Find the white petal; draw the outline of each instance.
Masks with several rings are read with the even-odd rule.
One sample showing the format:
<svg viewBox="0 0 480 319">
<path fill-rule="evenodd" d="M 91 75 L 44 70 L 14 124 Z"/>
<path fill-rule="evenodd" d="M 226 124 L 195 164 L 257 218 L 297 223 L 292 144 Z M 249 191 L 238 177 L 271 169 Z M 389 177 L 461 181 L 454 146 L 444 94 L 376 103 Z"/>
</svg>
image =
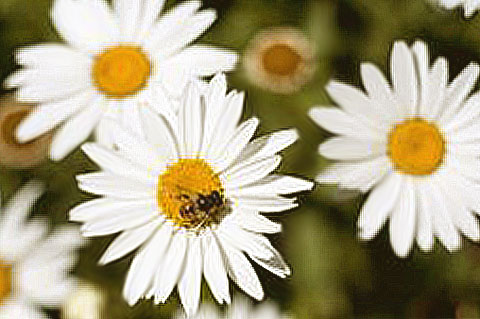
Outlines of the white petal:
<svg viewBox="0 0 480 319">
<path fill-rule="evenodd" d="M 321 183 L 338 184 L 340 187 L 350 189 L 358 189 L 365 193 L 384 177 L 387 173 L 392 171 L 391 163 L 387 156 L 383 156 L 368 160 L 356 162 L 351 162 L 337 163 L 330 166 L 320 173 L 316 178 L 317 181 Z"/>
<path fill-rule="evenodd" d="M 144 39 L 153 27 L 154 22 L 158 17 L 165 3 L 165 0 L 143 0 L 144 5 L 143 16 L 142 14 L 138 30 L 138 36 L 140 40 Z"/>
<path fill-rule="evenodd" d="M 113 6 L 120 30 L 121 30 L 121 37 L 122 41 L 129 42 L 133 41 L 137 31 L 140 22 L 143 6 L 143 0 L 113 0 Z"/>
<path fill-rule="evenodd" d="M 399 193 L 403 187 L 403 177 L 394 173 L 388 174 L 382 182 L 372 190 L 361 210 L 357 223 L 360 232 L 359 233 L 360 238 L 367 240 L 374 238 L 378 233 L 398 201 Z"/>
<path fill-rule="evenodd" d="M 178 27 L 174 28 L 170 27 L 168 31 L 169 34 L 165 37 L 161 37 L 158 35 L 153 41 L 149 40 L 145 40 L 145 45 L 150 52 L 155 52 L 157 58 L 162 58 L 167 57 L 180 50 L 195 40 L 207 30 L 216 19 L 216 11 L 209 9 L 198 12 L 189 18 L 175 22 L 182 24 Z M 158 24 L 162 24 L 162 18 L 157 25 L 156 28 L 158 28 Z"/>
<path fill-rule="evenodd" d="M 435 185 L 433 180 L 428 186 L 429 188 L 429 192 L 432 196 L 433 201 L 431 202 L 435 204 L 432 211 L 433 221 L 434 233 L 439 239 L 446 248 L 451 252 L 459 249 L 461 244 L 460 237 L 454 225 L 446 206 L 445 199 L 444 195 L 436 184 Z"/>
<path fill-rule="evenodd" d="M 157 44 L 161 44 L 164 40 L 164 39 L 176 34 L 196 11 L 201 7 L 202 3 L 197 0 L 183 2 L 176 6 L 168 12 L 161 16 L 160 20 L 152 26 L 148 30 L 144 28 L 145 33 L 141 33 L 140 35 L 144 45 L 151 49 Z"/>
<path fill-rule="evenodd" d="M 328 83 L 326 87 L 327 92 L 340 107 L 346 112 L 362 121 L 366 125 L 376 127 L 381 126 L 385 131 L 388 127 L 384 126 L 385 122 L 383 120 L 382 112 L 379 112 L 364 93 L 353 87 L 333 80 Z"/>
<path fill-rule="evenodd" d="M 189 246 L 185 264 L 185 268 L 178 284 L 178 290 L 181 302 L 188 316 L 194 315 L 198 310 L 200 296 L 202 273 L 203 260 L 202 257 L 204 253 L 202 250 L 201 239 L 197 238 L 189 238 Z"/>
<path fill-rule="evenodd" d="M 116 42 L 119 38 L 116 23 L 113 14 L 105 1 L 96 0 L 89 1 L 59 0 L 54 3 L 52 14 L 52 19 L 61 36 L 70 44 L 78 49 L 96 54 L 105 45 Z"/>
<path fill-rule="evenodd" d="M 155 204 L 152 199 L 132 199 L 128 200 L 109 197 L 98 198 L 83 203 L 73 208 L 69 213 L 69 217 L 71 221 L 84 222 L 92 223 L 98 220 L 107 220 L 115 217 L 120 214 L 125 215 L 131 214 L 132 210 L 139 211 L 151 211 L 155 209 Z"/>
<path fill-rule="evenodd" d="M 84 65 L 88 63 L 90 59 L 83 53 L 76 50 L 75 49 L 63 44 L 53 43 L 43 43 L 38 45 L 23 47 L 16 50 L 15 55 L 16 61 L 18 64 L 32 68 L 41 68 L 45 69 L 49 68 L 53 68 L 76 67 L 77 64 Z"/>
<path fill-rule="evenodd" d="M 203 124 L 204 106 L 201 100 L 202 100 L 199 89 L 195 82 L 191 82 L 186 91 L 184 100 L 179 112 L 179 141 L 182 154 L 186 156 L 195 156 L 200 150 L 203 137 Z"/>
<path fill-rule="evenodd" d="M 237 165 L 243 165 L 247 163 L 253 163 L 271 156 L 274 155 L 293 144 L 298 138 L 298 132 L 294 129 L 287 130 L 283 130 L 267 135 L 261 137 L 254 140 L 247 145 L 232 165 L 231 166 L 231 170 L 235 169 Z"/>
<path fill-rule="evenodd" d="M 255 210 L 237 209 L 235 214 L 232 216 L 235 222 L 236 223 L 246 230 L 253 232 L 260 233 L 276 233 L 281 232 L 282 228 L 281 224 L 273 222 L 256 211 Z"/>
<path fill-rule="evenodd" d="M 297 207 L 299 205 L 295 201 L 295 199 L 286 198 L 278 196 L 270 196 L 262 197 L 258 196 L 252 197 L 246 197 L 236 198 L 232 196 L 229 196 L 232 201 L 235 201 L 239 208 L 243 209 L 261 211 L 266 213 L 275 212 L 279 212 L 292 209 Z"/>
<path fill-rule="evenodd" d="M 0 319 L 24 318 L 35 319 L 48 319 L 46 315 L 41 312 L 37 307 L 30 303 L 20 299 L 21 300 L 15 300 L 11 302 L 7 303 L 1 308 L 0 313 Z"/>
<path fill-rule="evenodd" d="M 270 175 L 257 182 L 240 188 L 229 190 L 229 193 L 235 196 L 247 196 L 279 194 L 287 194 L 305 191 L 312 189 L 315 183 L 303 179 L 285 175 Z"/>
<path fill-rule="evenodd" d="M 192 75 L 204 77 L 205 76 L 210 76 L 221 71 L 225 72 L 232 71 L 235 67 L 239 56 L 233 51 L 205 45 L 192 45 L 179 52 L 164 62 L 164 65 L 169 65 L 170 67 L 183 68 L 188 69 Z"/>
<path fill-rule="evenodd" d="M 104 170 L 122 176 L 137 180 L 144 183 L 149 183 L 153 177 L 145 169 L 119 156 L 115 151 L 107 149 L 95 143 L 86 143 L 82 145 L 82 149 L 88 157 L 92 160 Z"/>
<path fill-rule="evenodd" d="M 374 141 L 359 140 L 349 137 L 333 137 L 321 144 L 319 148 L 319 153 L 326 158 L 338 160 L 357 160 L 376 157 L 386 153 L 386 145 L 384 142 Z"/>
<path fill-rule="evenodd" d="M 212 293 L 218 302 L 222 304 L 224 300 L 228 305 L 231 301 L 229 291 L 229 286 L 228 279 L 224 263 L 223 258 L 220 252 L 219 247 L 214 236 L 209 236 L 203 239 L 203 250 L 205 255 L 203 268 L 204 270 L 204 275 Z"/>
<path fill-rule="evenodd" d="M 394 42 L 391 58 L 391 66 L 392 80 L 395 93 L 399 102 L 404 105 L 404 111 L 402 115 L 406 116 L 415 114 L 418 103 L 418 85 L 415 65 L 412 53 L 405 42 L 401 41 Z"/>
<path fill-rule="evenodd" d="M 243 111 L 244 93 L 237 93 L 236 91 L 232 91 L 226 96 L 214 96 L 209 98 L 212 100 L 207 103 L 206 112 L 204 143 L 203 147 L 206 155 L 218 153 L 218 149 L 224 145 L 226 139 L 233 134 L 239 123 Z M 224 91 L 221 87 L 218 91 Z M 223 134 L 218 134 L 218 132 L 223 132 Z"/>
<path fill-rule="evenodd" d="M 102 116 L 102 111 L 94 105 L 86 108 L 77 115 L 66 122 L 55 135 L 52 141 L 50 152 L 50 157 L 54 160 L 61 160 L 75 148 L 89 137 Z"/>
<path fill-rule="evenodd" d="M 182 273 L 187 250 L 187 238 L 182 234 L 175 234 L 165 254 L 165 257 L 156 275 L 153 287 L 155 294 L 155 304 L 160 302 L 164 303 L 172 291 L 175 285 L 179 279 Z"/>
<path fill-rule="evenodd" d="M 158 266 L 160 262 L 165 256 L 165 250 L 170 242 L 171 234 L 171 228 L 165 225 L 159 229 L 148 243 L 146 243 L 133 260 L 126 279 L 123 291 L 123 296 L 131 307 L 138 301 L 138 299 L 145 295 L 153 280 L 155 274 L 158 270 Z"/>
<path fill-rule="evenodd" d="M 386 138 L 382 133 L 360 122 L 356 118 L 337 108 L 314 107 L 309 110 L 310 117 L 321 127 L 326 130 L 336 134 L 344 135 L 360 139 L 366 139 L 370 140 L 373 139 L 381 141 Z"/>
<path fill-rule="evenodd" d="M 412 46 L 411 50 L 412 50 L 414 56 L 414 60 L 416 64 L 418 72 L 418 76 L 419 94 L 420 92 L 419 101 L 419 110 L 429 107 L 428 103 L 429 104 L 427 92 L 427 82 L 429 79 L 429 74 L 430 65 L 429 58 L 428 49 L 426 45 L 423 41 L 417 40 Z"/>
<path fill-rule="evenodd" d="M 234 168 L 234 170 L 227 170 L 223 172 L 220 176 L 225 183 L 228 189 L 232 189 L 236 188 L 253 183 L 260 180 L 277 168 L 281 161 L 281 157 L 278 155 L 272 156 L 259 161 L 252 164 L 247 164 L 243 166 L 239 166 Z"/>
<path fill-rule="evenodd" d="M 477 92 L 467 99 L 461 108 L 458 113 L 453 116 L 452 120 L 447 123 L 443 127 L 445 132 L 453 134 L 456 132 L 466 128 L 473 122 L 477 119 L 480 114 L 480 92 Z"/>
<path fill-rule="evenodd" d="M 217 149 L 218 151 L 214 154 L 210 153 L 212 157 L 211 158 L 212 162 L 213 160 L 214 167 L 217 172 L 221 172 L 227 168 L 239 155 L 249 142 L 253 136 L 259 124 L 259 120 L 254 117 L 244 122 L 238 127 L 236 131 L 231 134 L 230 138 L 225 139 L 226 143 Z M 220 135 L 220 132 L 216 133 Z"/>
<path fill-rule="evenodd" d="M 227 265 L 229 274 L 233 281 L 244 291 L 249 295 L 258 300 L 263 299 L 264 293 L 260 282 L 257 275 L 254 270 L 250 263 L 243 253 L 232 247 L 228 243 L 222 242 L 223 250 L 225 257 L 227 261 Z"/>
<path fill-rule="evenodd" d="M 148 108 L 144 108 L 141 112 L 141 116 L 147 141 L 156 148 L 156 152 L 158 153 L 161 160 L 166 161 L 171 158 L 178 158 L 179 154 L 175 133 L 171 125 L 167 119 L 154 113 Z"/>
<path fill-rule="evenodd" d="M 435 204 L 432 199 L 431 195 L 428 192 L 428 188 L 425 188 L 424 183 L 420 183 L 417 187 L 418 195 L 418 211 L 416 239 L 418 245 L 422 250 L 427 251 L 431 251 L 433 247 L 434 243 L 433 226 L 433 220 L 432 216 L 435 212 Z"/>
<path fill-rule="evenodd" d="M 120 258 L 121 258 L 134 250 L 147 241 L 156 230 L 159 226 L 159 222 L 154 221 L 145 225 L 129 230 L 124 231 L 113 241 L 110 244 L 98 262 L 101 265 L 105 265 Z"/>
<path fill-rule="evenodd" d="M 445 110 L 439 119 L 439 123 L 445 124 L 451 121 L 458 112 L 458 110 L 467 96 L 473 88 L 476 82 L 480 72 L 480 68 L 478 64 L 472 62 L 463 70 L 461 72 L 448 87 L 446 93 L 445 100 L 443 101 Z"/>
<path fill-rule="evenodd" d="M 390 235 L 390 240 L 393 249 L 397 256 L 402 257 L 406 257 L 411 249 L 415 235 L 416 223 L 416 185 L 408 178 L 406 178 L 399 196 L 398 201 L 393 209 L 390 219 L 389 231 Z"/>
<path fill-rule="evenodd" d="M 448 63 L 446 59 L 440 56 L 435 62 L 429 73 L 428 79 L 426 83 L 426 98 L 427 104 L 421 105 L 419 109 L 419 115 L 435 120 L 443 111 L 444 105 L 443 100 L 445 96 L 446 92 L 446 88 L 448 80 Z"/>
<path fill-rule="evenodd" d="M 368 63 L 361 63 L 361 71 L 362 81 L 370 99 L 371 103 L 372 111 L 377 112 L 383 119 L 382 123 L 388 125 L 393 122 L 396 116 L 399 112 L 399 108 L 400 106 L 393 93 L 390 85 L 381 71 L 375 65 Z"/>
</svg>

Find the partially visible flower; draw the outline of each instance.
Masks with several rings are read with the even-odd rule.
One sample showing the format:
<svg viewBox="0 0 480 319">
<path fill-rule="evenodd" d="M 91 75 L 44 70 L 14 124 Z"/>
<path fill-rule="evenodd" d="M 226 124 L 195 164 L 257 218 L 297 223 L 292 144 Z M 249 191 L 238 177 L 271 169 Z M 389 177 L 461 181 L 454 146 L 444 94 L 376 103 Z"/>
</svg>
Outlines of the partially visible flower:
<svg viewBox="0 0 480 319">
<path fill-rule="evenodd" d="M 285 94 L 291 94 L 298 90 L 311 79 L 316 69 L 315 60 L 315 47 L 311 40 L 308 39 L 302 31 L 292 27 L 276 27 L 259 32 L 251 41 L 246 50 L 243 57 L 243 63 L 249 80 L 262 88 L 278 93 Z"/>
<path fill-rule="evenodd" d="M 0 164 L 6 167 L 20 169 L 33 167 L 38 165 L 47 158 L 50 145 L 52 138 L 52 133 L 47 133 L 27 143 L 19 143 L 15 136 L 17 127 L 22 120 L 30 113 L 34 106 L 18 102 L 13 95 L 4 96 L 0 101 Z"/>
<path fill-rule="evenodd" d="M 233 91 L 228 94 L 225 75 L 217 75 L 210 83 L 206 92 L 201 95 L 195 81 L 188 87 L 177 118 L 173 115 L 167 116 L 156 115 L 145 106 L 142 110 L 142 115 L 145 139 L 111 122 L 116 149 L 108 149 L 94 143 L 83 144 L 82 149 L 103 171 L 77 176 L 79 187 L 83 190 L 103 197 L 79 205 L 70 211 L 70 220 L 84 222 L 82 229 L 84 236 L 99 236 L 121 232 L 101 258 L 100 263 L 105 264 L 118 259 L 140 247 L 130 267 L 124 288 L 124 296 L 131 306 L 143 297 L 155 299 L 155 303 L 165 302 L 177 284 L 181 302 L 190 316 L 198 310 L 202 273 L 218 303 L 230 302 L 228 276 L 232 278 L 240 288 L 256 299 L 262 299 L 264 295 L 260 281 L 245 254 L 262 267 L 283 278 L 290 274 L 290 269 L 281 256 L 262 233 L 279 233 L 282 227 L 259 213 L 279 212 L 297 207 L 296 198 L 282 196 L 311 189 L 314 183 L 298 178 L 271 173 L 280 165 L 281 157 L 278 153 L 296 141 L 296 130 L 284 130 L 251 141 L 260 121 L 254 117 L 238 125 L 242 114 L 244 95 Z"/>
<path fill-rule="evenodd" d="M 62 308 L 62 319 L 101 319 L 105 318 L 105 306 L 106 296 L 104 291 L 99 287 L 85 281 L 80 281 L 77 286 L 77 287 L 68 297 Z"/>
<path fill-rule="evenodd" d="M 42 312 L 41 308 L 60 308 L 65 301 L 67 296 L 76 288 L 76 279 L 69 274 L 78 259 L 75 249 L 79 247 L 84 243 L 77 228 L 69 226 L 56 227 L 51 233 L 47 235 L 48 223 L 39 219 L 27 220 L 30 208 L 41 194 L 41 186 L 36 182 L 30 182 L 19 191 L 1 211 L 0 222 L 0 319 L 20 318 L 37 319 L 44 319 L 48 317 Z"/>
<path fill-rule="evenodd" d="M 195 0 L 185 1 L 160 16 L 165 0 L 113 0 L 113 8 L 104 0 L 56 0 L 53 5 L 52 20 L 59 33 L 65 40 L 66 44 L 48 43 L 19 49 L 16 53 L 17 63 L 25 67 L 6 79 L 6 87 L 18 87 L 16 94 L 19 101 L 38 102 L 39 106 L 18 126 L 17 137 L 22 142 L 27 142 L 60 125 L 53 139 L 50 156 L 54 160 L 62 159 L 95 131 L 97 140 L 108 145 L 111 141 L 110 133 L 103 125 L 104 119 L 113 117 L 136 132 L 140 132 L 139 110 L 141 102 L 156 100 L 179 99 L 190 77 L 199 78 L 212 75 L 219 71 L 231 71 L 237 62 L 237 54 L 229 50 L 199 44 L 189 45 L 209 28 L 216 18 L 215 10 L 199 10 L 202 2 Z M 164 103 L 152 103 L 161 113 Z"/>
<path fill-rule="evenodd" d="M 327 130 L 338 135 L 320 145 L 319 152 L 326 158 L 341 161 L 332 165 L 317 176 L 318 182 L 337 184 L 343 188 L 351 188 L 370 193 L 362 207 L 358 218 L 359 238 L 367 240 L 374 238 L 389 219 L 390 242 L 395 253 L 401 257 L 407 256 L 416 240 L 421 250 L 431 251 L 436 236 L 449 252 L 459 249 L 461 245 L 460 232 L 473 241 L 480 240 L 480 228 L 476 215 L 480 210 L 480 158 L 480 92 L 469 96 L 479 76 L 480 68 L 477 63 L 470 63 L 450 84 L 447 60 L 441 56 L 431 65 L 428 49 L 424 42 L 416 41 L 410 48 L 404 41 L 396 41 L 393 46 L 390 58 L 392 85 L 388 83 L 381 71 L 369 62 L 361 65 L 361 74 L 366 93 L 351 86 L 332 80 L 325 89 L 340 108 L 318 107 L 312 109 L 310 114 L 314 121 Z"/>
<path fill-rule="evenodd" d="M 432 0 L 438 2 L 439 5 L 447 9 L 452 9 L 456 7 L 463 6 L 464 10 L 464 14 L 467 18 L 472 16 L 480 7 L 480 0 Z"/>
<path fill-rule="evenodd" d="M 179 310 L 175 315 L 173 319 L 252 319 L 293 319 L 290 315 L 281 313 L 279 306 L 272 302 L 266 301 L 256 306 L 255 306 L 245 297 L 237 295 L 234 299 L 231 305 L 225 313 L 220 313 L 217 308 L 209 304 L 202 304 L 197 314 L 192 317 L 187 317 L 184 312 Z"/>
</svg>

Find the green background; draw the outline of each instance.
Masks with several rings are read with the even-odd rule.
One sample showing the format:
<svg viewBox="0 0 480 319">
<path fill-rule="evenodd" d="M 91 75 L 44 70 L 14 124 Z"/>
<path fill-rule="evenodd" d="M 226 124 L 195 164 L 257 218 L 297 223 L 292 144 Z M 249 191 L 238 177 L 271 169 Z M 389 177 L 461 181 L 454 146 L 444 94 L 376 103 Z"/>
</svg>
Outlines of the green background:
<svg viewBox="0 0 480 319">
<path fill-rule="evenodd" d="M 300 194 L 301 208 L 272 217 L 284 224 L 284 232 L 270 238 L 292 267 L 293 273 L 289 279 L 282 280 L 255 265 L 268 298 L 279 302 L 282 308 L 299 318 L 456 318 L 474 318 L 480 315 L 480 248 L 465 239 L 461 252 L 450 254 L 437 242 L 432 254 L 421 253 L 416 246 L 407 258 L 399 259 L 392 251 L 385 229 L 369 244 L 356 239 L 356 218 L 366 195 L 318 185 L 312 193 Z M 208 0 L 204 6 L 218 9 L 218 20 L 199 41 L 236 49 L 241 56 L 249 40 L 261 29 L 276 26 L 291 26 L 301 28 L 317 48 L 317 70 L 313 79 L 298 92 L 291 95 L 277 95 L 250 84 L 241 63 L 229 76 L 229 87 L 246 92 L 245 118 L 255 115 L 261 119 L 259 135 L 290 127 L 297 127 L 302 138 L 285 152 L 280 172 L 313 179 L 316 173 L 328 163 L 317 154 L 317 145 L 330 135 L 313 124 L 306 114 L 312 105 L 332 104 L 323 88 L 331 77 L 360 86 L 359 66 L 362 61 L 375 62 L 386 74 L 392 41 L 403 39 L 411 43 L 419 37 L 429 44 L 431 57 L 444 56 L 448 57 L 451 79 L 471 61 L 480 61 L 480 16 L 465 20 L 461 10 L 444 11 L 423 0 Z M 32 170 L 0 169 L 0 185 L 5 200 L 22 184 L 34 176 L 46 182 L 48 190 L 37 205 L 35 214 L 47 216 L 52 225 L 66 223 L 68 209 L 91 197 L 77 190 L 74 175 L 97 169 L 79 150 L 58 163 L 48 162 Z M 98 283 L 108 295 L 105 319 L 152 319 L 169 318 L 178 305 L 178 296 L 175 292 L 165 305 L 156 306 L 150 301 L 142 301 L 131 308 L 122 300 L 121 291 L 132 255 L 102 268 L 95 263 L 114 236 L 93 239 L 81 253 L 80 263 L 74 272 L 80 277 Z M 47 41 L 60 41 L 49 19 L 52 0 L 1 0 L 0 5 L 0 73 L 3 78 L 16 68 L 13 58 L 15 47 Z M 201 293 L 204 301 L 214 302 L 205 284 Z M 169 1 L 167 7 L 174 5 L 176 1 Z M 52 315 L 55 319 L 59 314 L 53 311 Z M 232 291 L 239 289 L 232 283 Z"/>
</svg>

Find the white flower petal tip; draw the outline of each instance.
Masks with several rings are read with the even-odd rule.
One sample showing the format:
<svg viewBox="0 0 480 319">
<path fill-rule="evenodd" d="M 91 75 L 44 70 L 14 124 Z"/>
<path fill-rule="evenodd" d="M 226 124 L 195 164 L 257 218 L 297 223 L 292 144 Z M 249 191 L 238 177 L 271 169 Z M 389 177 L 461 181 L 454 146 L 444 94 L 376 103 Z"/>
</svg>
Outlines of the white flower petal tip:
<svg viewBox="0 0 480 319">
<path fill-rule="evenodd" d="M 465 0 L 458 0 L 454 1 L 450 0 L 435 0 L 437 1 L 433 1 L 445 9 L 450 10 L 454 9 L 457 7 L 463 7 L 464 14 L 465 18 L 470 19 L 480 8 L 480 3 L 476 2 L 477 1 Z"/>
</svg>

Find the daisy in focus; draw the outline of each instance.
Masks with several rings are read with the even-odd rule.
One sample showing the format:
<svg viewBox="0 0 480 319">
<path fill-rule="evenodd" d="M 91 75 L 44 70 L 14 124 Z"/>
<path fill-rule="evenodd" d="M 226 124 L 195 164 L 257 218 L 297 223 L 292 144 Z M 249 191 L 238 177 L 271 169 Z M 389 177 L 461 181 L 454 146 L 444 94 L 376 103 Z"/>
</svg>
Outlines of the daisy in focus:
<svg viewBox="0 0 480 319">
<path fill-rule="evenodd" d="M 20 101 L 40 103 L 38 107 L 18 126 L 17 137 L 20 142 L 27 142 L 56 127 L 61 126 L 53 139 L 50 156 L 54 160 L 62 159 L 95 131 L 97 139 L 107 145 L 111 144 L 111 136 L 102 123 L 105 118 L 112 116 L 135 131 L 140 132 L 138 103 L 147 101 L 179 98 L 190 78 L 209 76 L 219 71 L 231 71 L 236 64 L 237 56 L 234 52 L 205 45 L 191 45 L 216 19 L 216 12 L 210 9 L 199 11 L 201 1 L 185 1 L 157 18 L 164 5 L 165 0 L 113 0 L 113 9 L 103 0 L 55 0 L 52 12 L 52 21 L 66 44 L 48 43 L 19 49 L 16 53 L 16 61 L 24 68 L 11 75 L 6 81 L 6 86 L 10 88 L 18 87 L 17 97 Z"/>
<path fill-rule="evenodd" d="M 431 66 L 427 46 L 419 40 L 411 47 L 401 40 L 393 45 L 391 56 L 391 73 L 393 85 L 389 84 L 378 68 L 368 62 L 361 65 L 361 76 L 366 93 L 350 86 L 332 80 L 326 88 L 330 96 L 341 108 L 316 107 L 311 110 L 310 115 L 317 124 L 329 131 L 338 135 L 321 144 L 319 150 L 320 154 L 327 158 L 342 161 L 329 167 L 318 176 L 317 180 L 322 183 L 337 183 L 339 187 L 358 189 L 364 192 L 371 191 L 360 212 L 358 223 L 360 238 L 366 240 L 373 239 L 388 219 L 391 245 L 398 256 L 406 257 L 415 241 L 423 251 L 431 251 L 436 236 L 449 252 L 459 249 L 461 242 L 460 233 L 475 241 L 480 238 L 479 226 L 475 211 L 480 213 L 480 195 L 478 151 L 479 139 L 480 93 L 469 96 L 479 74 L 479 67 L 475 62 L 469 65 L 449 84 L 447 60 L 440 56 Z"/>
<path fill-rule="evenodd" d="M 227 94 L 225 75 L 217 75 L 209 84 L 203 96 L 194 81 L 188 87 L 177 118 L 155 114 L 145 106 L 141 112 L 145 139 L 131 133 L 111 122 L 116 150 L 110 150 L 98 144 L 88 143 L 81 148 L 103 171 L 78 176 L 79 187 L 83 190 L 103 197 L 79 205 L 70 211 L 70 220 L 84 222 L 82 229 L 84 236 L 100 236 L 121 232 L 100 259 L 100 264 L 109 263 L 139 248 L 128 273 L 123 293 L 129 304 L 134 305 L 141 297 L 154 298 L 155 303 L 165 302 L 176 285 L 183 305 L 188 315 L 193 315 L 198 310 L 202 273 L 218 303 L 230 302 L 228 277 L 232 278 L 241 289 L 259 301 L 264 295 L 259 279 L 245 254 L 262 267 L 281 277 L 289 275 L 290 269 L 262 233 L 278 233 L 282 226 L 269 220 L 260 213 L 280 212 L 297 207 L 296 199 L 282 195 L 312 189 L 313 183 L 298 178 L 271 173 L 280 165 L 281 157 L 276 154 L 296 141 L 296 130 L 284 130 L 251 141 L 259 123 L 258 118 L 252 118 L 238 125 L 243 109 L 244 94 L 233 91 Z"/>
<path fill-rule="evenodd" d="M 439 5 L 447 9 L 453 9 L 460 6 L 463 6 L 464 10 L 464 15 L 468 18 L 472 16 L 480 7 L 480 0 L 435 0 L 438 4 Z"/>
<path fill-rule="evenodd" d="M 76 281 L 69 273 L 77 261 L 76 249 L 84 243 L 76 227 L 59 227 L 47 236 L 48 225 L 46 221 L 36 220 L 26 221 L 30 208 L 41 194 L 41 186 L 35 182 L 30 182 L 21 189 L 1 212 L 0 223 L 0 319 L 20 318 L 37 319 L 44 319 L 48 318 L 41 308 L 60 308 L 65 301 L 67 297 L 76 287 Z"/>
<path fill-rule="evenodd" d="M 257 306 L 253 306 L 251 302 L 242 296 L 237 295 L 233 300 L 232 304 L 224 314 L 220 313 L 217 308 L 209 304 L 202 304 L 198 312 L 195 316 L 188 318 L 195 319 L 267 319 L 292 319 L 292 317 L 286 314 L 282 314 L 277 305 L 271 302 L 264 302 Z M 186 319 L 185 314 L 180 311 L 175 315 L 175 319 Z"/>
</svg>

